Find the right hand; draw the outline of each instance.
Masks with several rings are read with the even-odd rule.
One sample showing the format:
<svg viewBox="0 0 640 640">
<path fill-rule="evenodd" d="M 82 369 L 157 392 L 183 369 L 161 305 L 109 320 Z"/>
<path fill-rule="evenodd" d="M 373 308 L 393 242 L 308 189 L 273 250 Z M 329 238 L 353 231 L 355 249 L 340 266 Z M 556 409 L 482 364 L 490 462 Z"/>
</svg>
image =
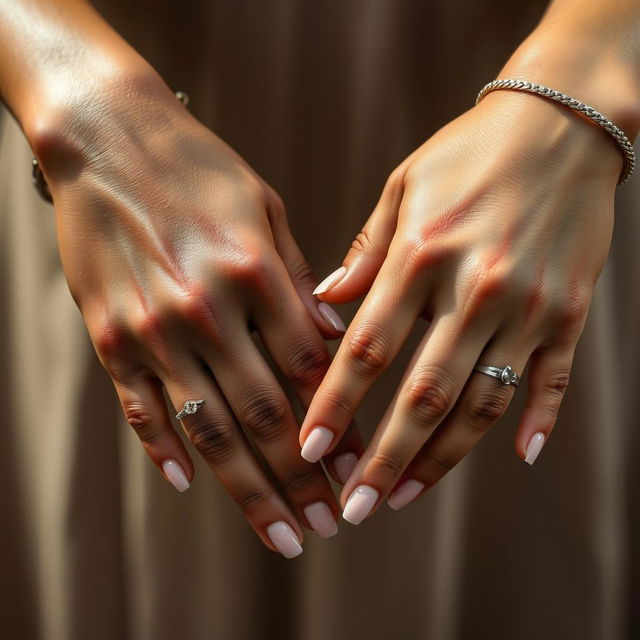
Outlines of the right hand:
<svg viewBox="0 0 640 640">
<path fill-rule="evenodd" d="M 317 282 L 290 233 L 281 199 L 239 155 L 190 114 L 161 80 L 118 78 L 102 84 L 98 94 L 75 96 L 41 124 L 31 141 L 54 198 L 60 254 L 69 289 L 82 314 L 99 359 L 112 378 L 128 423 L 134 428 L 150 458 L 176 487 L 184 491 L 195 473 L 192 462 L 168 415 L 162 389 L 164 385 L 176 414 L 187 400 L 205 400 L 197 412 L 181 420 L 186 434 L 239 506 L 266 546 L 289 557 L 298 554 L 303 535 L 299 521 L 324 536 L 333 535 L 338 508 L 330 485 L 320 465 L 301 459 L 296 418 L 284 392 L 250 335 L 256 329 L 274 362 L 290 382 L 306 409 L 331 360 L 322 337 L 337 338 L 344 333 L 322 316 L 312 292 Z M 328 470 L 338 479 L 333 463 L 337 456 L 364 450 L 354 426 L 329 461 Z M 249 438 L 270 468 L 279 486 L 272 484 L 251 448 Z"/>
</svg>

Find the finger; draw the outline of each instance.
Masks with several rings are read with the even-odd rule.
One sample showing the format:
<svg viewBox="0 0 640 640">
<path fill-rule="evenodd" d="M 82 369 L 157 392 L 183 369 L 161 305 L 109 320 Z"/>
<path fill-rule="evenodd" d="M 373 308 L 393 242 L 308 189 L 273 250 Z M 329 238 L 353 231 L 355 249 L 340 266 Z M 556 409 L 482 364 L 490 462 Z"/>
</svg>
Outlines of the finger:
<svg viewBox="0 0 640 640">
<path fill-rule="evenodd" d="M 505 384 L 494 378 L 480 372 L 473 371 L 452 411 L 451 411 L 408 466 L 390 493 L 388 505 L 396 511 L 425 493 L 427 489 L 435 484 L 462 459 L 506 412 L 518 387 L 511 384 Z M 519 336 L 514 333 L 510 335 L 498 333 L 481 354 L 477 363 L 503 368 L 509 365 L 521 377 L 532 349 L 520 343 Z"/>
<path fill-rule="evenodd" d="M 276 249 L 285 266 L 291 281 L 300 299 L 323 337 L 329 339 L 335 339 L 341 337 L 346 329 L 344 322 L 336 311 L 325 302 L 318 301 L 312 293 L 317 284 L 317 279 L 313 271 L 305 259 L 290 230 L 284 205 L 278 194 L 269 188 L 268 213 Z"/>
<path fill-rule="evenodd" d="M 374 382 L 394 359 L 410 332 L 426 297 L 425 277 L 419 276 L 411 280 L 398 277 L 397 257 L 386 261 L 379 273 L 378 279 L 360 307 L 312 401 L 301 428 L 300 435 L 302 454 L 307 460 L 314 461 L 332 452 L 352 420 L 356 409 Z"/>
<path fill-rule="evenodd" d="M 336 523 L 338 508 L 334 493 L 321 467 L 307 462 L 299 456 L 298 427 L 296 417 L 282 388 L 247 332 L 237 332 L 232 350 L 219 345 L 215 348 L 203 344 L 200 351 L 204 360 L 215 374 L 218 384 L 237 420 L 266 462 L 287 497 L 293 506 L 300 521 L 323 537 L 329 537 L 337 532 Z M 324 514 L 320 522 L 315 516 L 315 512 Z"/>
<path fill-rule="evenodd" d="M 377 429 L 375 435 L 343 489 L 340 500 L 344 506 L 343 517 L 353 524 L 357 524 L 374 511 L 396 483 L 404 470 L 418 453 L 424 444 L 453 407 L 482 351 L 495 328 L 487 323 L 477 323 L 464 326 L 457 318 L 445 315 L 436 318 L 420 344 L 395 397 Z"/>
<path fill-rule="evenodd" d="M 251 525 L 267 547 L 288 557 L 293 557 L 302 551 L 301 545 L 303 538 L 302 528 L 274 485 L 270 482 L 243 434 L 212 375 L 207 373 L 195 361 L 182 359 L 180 374 L 162 378 L 176 413 L 180 412 L 187 401 L 204 400 L 196 412 L 181 419 L 182 427 L 190 440 L 240 508 Z"/>
<path fill-rule="evenodd" d="M 181 440 L 170 422 L 160 380 L 149 372 L 141 371 L 127 379 L 112 378 L 118 396 L 127 421 L 141 441 L 145 450 L 156 466 L 162 470 L 164 476 L 180 493 L 188 489 L 194 474 L 193 464 Z"/>
<path fill-rule="evenodd" d="M 575 350 L 575 343 L 571 344 L 555 345 L 537 349 L 532 354 L 528 373 L 527 404 L 520 421 L 516 436 L 515 447 L 517 455 L 530 465 L 534 463 L 555 425 L 562 400 L 568 387 Z"/>
<path fill-rule="evenodd" d="M 405 167 L 404 163 L 389 176 L 376 207 L 362 229 L 357 235 L 340 267 L 324 279 L 312 292 L 323 300 L 334 303 L 345 303 L 355 300 L 365 294 L 371 287 L 386 257 L 397 226 L 398 212 L 404 189 L 404 177 Z"/>
<path fill-rule="evenodd" d="M 313 326 L 309 323 L 305 309 L 293 290 L 284 277 L 274 282 L 274 289 L 269 297 L 249 309 L 261 339 L 274 362 L 290 383 L 303 408 L 307 410 L 317 389 L 329 368 L 331 357 L 326 345 Z M 357 459 L 362 453 L 364 448 L 361 436 L 353 420 L 349 425 L 344 435 L 330 456 L 324 460 L 330 474 L 336 482 L 342 483 L 350 474 Z M 296 457 L 300 458 L 300 447 L 298 437 L 299 428 L 296 424 Z"/>
</svg>

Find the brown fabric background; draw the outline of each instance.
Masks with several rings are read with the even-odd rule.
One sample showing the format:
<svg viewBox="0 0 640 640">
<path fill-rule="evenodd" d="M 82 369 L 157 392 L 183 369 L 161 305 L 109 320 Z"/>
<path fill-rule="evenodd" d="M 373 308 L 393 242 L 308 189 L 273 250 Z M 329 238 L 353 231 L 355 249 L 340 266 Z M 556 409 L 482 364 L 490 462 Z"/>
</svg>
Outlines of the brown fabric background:
<svg viewBox="0 0 640 640">
<path fill-rule="evenodd" d="M 30 150 L 15 122 L 3 111 L 0 121 L 0 397 L 2 407 L 0 637 L 15 640 L 184 640 L 425 638 L 431 640 L 628 639 L 640 637 L 640 547 L 638 378 L 640 374 L 640 176 L 618 190 L 613 249 L 597 286 L 558 425 L 533 468 L 518 460 L 513 449 L 515 427 L 526 393 L 518 392 L 506 418 L 449 474 L 419 502 L 397 513 L 385 508 L 357 528 L 341 522 L 339 535 L 327 542 L 308 533 L 303 556 L 290 562 L 263 548 L 235 506 L 199 460 L 193 488 L 181 496 L 160 477 L 124 421 L 111 382 L 99 364 L 60 270 L 52 209 L 39 200 L 29 181 Z M 503 0 L 204 1 L 197 2 L 101 0 L 97 8 L 157 68 L 171 87 L 189 93 L 191 111 L 238 150 L 284 197 L 295 236 L 320 277 L 335 269 L 376 201 L 388 172 L 437 128 L 472 105 L 477 90 L 494 76 L 516 45 L 536 24 L 546 3 Z M 364 435 L 371 434 L 424 327 L 418 327 L 398 360 L 357 413 Z M 348 321 L 356 306 L 341 309 Z"/>
</svg>

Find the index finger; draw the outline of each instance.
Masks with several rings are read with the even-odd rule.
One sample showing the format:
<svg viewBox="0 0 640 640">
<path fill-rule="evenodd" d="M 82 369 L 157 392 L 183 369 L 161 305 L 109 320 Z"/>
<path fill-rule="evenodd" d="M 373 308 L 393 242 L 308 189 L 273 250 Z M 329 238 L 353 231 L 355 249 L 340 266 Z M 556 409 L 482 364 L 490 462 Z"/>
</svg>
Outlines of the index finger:
<svg viewBox="0 0 640 640">
<path fill-rule="evenodd" d="M 301 454 L 306 460 L 314 462 L 332 451 L 340 440 L 353 417 L 358 406 L 374 382 L 391 363 L 407 338 L 419 314 L 426 296 L 425 277 L 403 278 L 399 252 L 390 253 L 368 294 L 349 327 L 337 353 L 313 398 L 302 425 L 300 433 Z"/>
</svg>

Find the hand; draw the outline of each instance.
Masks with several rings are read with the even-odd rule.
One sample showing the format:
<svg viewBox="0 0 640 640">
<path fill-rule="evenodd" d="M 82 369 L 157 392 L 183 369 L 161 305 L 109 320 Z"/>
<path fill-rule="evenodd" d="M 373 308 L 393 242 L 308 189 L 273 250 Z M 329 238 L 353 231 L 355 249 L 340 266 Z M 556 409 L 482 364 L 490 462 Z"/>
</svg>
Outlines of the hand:
<svg viewBox="0 0 640 640">
<path fill-rule="evenodd" d="M 530 438 L 537 450 L 552 431 L 568 381 L 576 344 L 583 329 L 594 285 L 608 255 L 613 223 L 613 197 L 623 158 L 605 132 L 562 106 L 540 97 L 498 90 L 436 133 L 392 173 L 376 207 L 339 270 L 319 286 L 321 299 L 334 303 L 351 301 L 368 292 L 309 408 L 300 433 L 300 443 L 323 440 L 309 460 L 333 454 L 356 410 L 374 382 L 396 356 L 419 315 L 431 322 L 370 444 L 344 486 L 340 500 L 346 519 L 357 525 L 391 494 L 390 507 L 399 508 L 431 487 L 467 453 L 507 409 L 515 388 L 472 370 L 476 364 L 512 366 L 519 375 L 530 360 L 527 405 L 514 440 L 517 454 L 524 459 Z"/>
<path fill-rule="evenodd" d="M 268 547 L 290 556 L 299 554 L 303 533 L 298 520 L 325 536 L 334 534 L 337 505 L 323 468 L 300 459 L 297 420 L 281 386 L 250 336 L 254 329 L 306 408 L 331 359 L 322 339 L 342 336 L 339 317 L 312 296 L 315 279 L 291 235 L 281 199 L 232 149 L 190 115 L 161 80 L 117 77 L 103 83 L 99 94 L 75 96 L 41 125 L 34 148 L 53 194 L 61 259 L 70 292 L 81 311 L 99 359 L 112 378 L 128 422 L 134 428 L 150 458 L 181 492 L 188 487 L 194 472 L 191 459 L 171 423 L 163 395 L 164 385 L 176 414 L 190 400 L 205 400 L 197 412 L 182 419 L 184 430 Z M 272 484 L 252 450 L 251 440 L 278 481 Z M 353 429 L 345 444 L 349 451 L 363 449 L 358 434 Z"/>
</svg>

